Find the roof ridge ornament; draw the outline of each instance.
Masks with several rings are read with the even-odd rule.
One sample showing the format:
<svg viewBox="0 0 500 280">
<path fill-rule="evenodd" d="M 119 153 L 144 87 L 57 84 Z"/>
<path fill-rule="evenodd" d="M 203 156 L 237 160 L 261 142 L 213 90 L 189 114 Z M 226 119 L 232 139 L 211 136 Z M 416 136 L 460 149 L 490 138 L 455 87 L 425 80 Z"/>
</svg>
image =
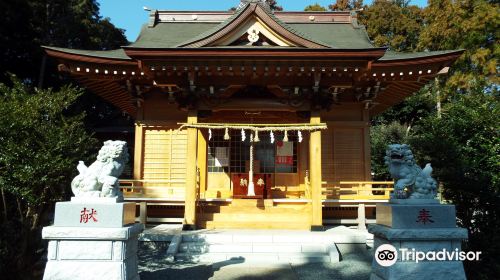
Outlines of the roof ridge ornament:
<svg viewBox="0 0 500 280">
<path fill-rule="evenodd" d="M 241 0 L 239 5 L 236 9 L 236 11 L 238 11 L 242 9 L 247 5 L 252 3 L 259 4 L 264 8 L 268 10 L 268 11 L 272 11 L 271 10 L 269 3 L 265 0 Z"/>
</svg>

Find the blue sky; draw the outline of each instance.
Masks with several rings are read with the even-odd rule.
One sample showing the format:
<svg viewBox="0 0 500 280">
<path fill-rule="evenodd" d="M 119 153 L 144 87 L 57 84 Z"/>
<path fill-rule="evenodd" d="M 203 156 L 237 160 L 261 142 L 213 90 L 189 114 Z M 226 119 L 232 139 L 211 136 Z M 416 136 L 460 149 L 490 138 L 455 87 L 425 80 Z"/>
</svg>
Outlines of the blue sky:
<svg viewBox="0 0 500 280">
<path fill-rule="evenodd" d="M 111 18 L 111 22 L 118 27 L 126 30 L 126 35 L 129 41 L 135 41 L 139 33 L 141 25 L 148 21 L 149 12 L 143 10 L 144 6 L 154 9 L 165 10 L 226 10 L 239 4 L 240 0 L 99 0 L 101 16 Z M 301 11 L 306 6 L 310 4 L 319 3 L 320 5 L 327 6 L 336 0 L 279 0 L 278 3 L 288 11 Z M 411 0 L 411 4 L 422 6 L 426 6 L 427 0 Z M 365 4 L 369 4 L 373 0 L 364 0 Z"/>
</svg>

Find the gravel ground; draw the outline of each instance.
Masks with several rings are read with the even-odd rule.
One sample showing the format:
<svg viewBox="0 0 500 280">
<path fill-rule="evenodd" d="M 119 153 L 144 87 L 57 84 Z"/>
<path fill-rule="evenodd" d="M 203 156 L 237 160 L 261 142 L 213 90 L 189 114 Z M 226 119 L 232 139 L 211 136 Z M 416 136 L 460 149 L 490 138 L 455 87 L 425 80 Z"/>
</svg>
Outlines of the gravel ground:
<svg viewBox="0 0 500 280">
<path fill-rule="evenodd" d="M 283 264 L 253 264 L 221 262 L 212 264 L 169 263 L 162 258 L 160 254 L 152 254 L 148 252 L 159 252 L 155 250 L 140 250 L 139 255 L 139 267 L 141 280 L 154 280 L 203 279 L 226 280 L 232 279 L 245 280 L 270 279 L 281 280 L 306 280 L 329 279 L 342 280 L 346 279 L 353 280 L 369 279 L 372 257 L 370 251 L 347 255 L 340 263 L 314 263 L 297 265 Z"/>
</svg>

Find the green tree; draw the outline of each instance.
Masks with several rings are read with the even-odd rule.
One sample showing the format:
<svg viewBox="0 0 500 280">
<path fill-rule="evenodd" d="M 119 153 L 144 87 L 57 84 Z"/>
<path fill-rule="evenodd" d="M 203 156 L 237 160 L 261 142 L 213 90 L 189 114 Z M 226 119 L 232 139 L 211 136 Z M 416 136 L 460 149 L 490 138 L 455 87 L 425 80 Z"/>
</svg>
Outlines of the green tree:
<svg viewBox="0 0 500 280">
<path fill-rule="evenodd" d="M 10 72 L 15 74 L 19 77 L 36 85 L 40 76 L 40 70 L 44 55 L 40 45 L 99 50 L 114 49 L 127 43 L 123 30 L 117 28 L 106 18 L 99 17 L 99 6 L 96 0 L 2 0 L 2 8 L 4 16 L 0 17 L 0 73 Z M 54 64 L 47 67 L 48 71 L 47 75 L 50 84 L 59 84 Z M 9 82 L 2 74 L 0 81 Z"/>
<path fill-rule="evenodd" d="M 356 10 L 361 9 L 363 6 L 363 0 L 336 0 L 336 2 L 334 3 L 329 5 L 328 8 L 332 11 L 337 11 Z"/>
<path fill-rule="evenodd" d="M 486 93 L 482 84 L 476 84 L 475 88 L 470 88 L 466 94 L 455 95 L 454 101 L 444 104 L 441 118 L 431 116 L 421 121 L 415 129 L 411 142 L 417 159 L 421 159 L 421 164 L 431 162 L 434 169 L 434 173 L 442 188 L 442 194 L 445 199 L 456 205 L 459 226 L 466 228 L 469 232 L 469 240 L 465 244 L 464 250 L 482 251 L 481 262 L 465 262 L 466 270 L 469 279 L 496 279 L 500 272 L 500 237 L 498 233 L 500 229 L 500 117 L 500 101 L 498 92 Z"/>
<path fill-rule="evenodd" d="M 309 5 L 304 8 L 304 11 L 327 11 L 327 9 L 319 4 L 320 3 L 317 3 Z"/>
<path fill-rule="evenodd" d="M 500 47 L 499 41 L 500 29 L 497 25 L 500 21 L 500 4 L 494 1 L 478 0 L 455 1 L 447 0 L 430 0 L 423 13 L 425 28 L 421 33 L 418 44 L 419 50 L 465 49 L 465 52 L 452 69 L 452 74 L 446 85 L 452 87 L 457 91 L 465 91 L 478 82 L 485 80 L 488 86 L 500 83 L 498 72 L 499 67 Z"/>
<path fill-rule="evenodd" d="M 414 152 L 421 165 L 427 162 L 432 162 L 444 198 L 456 205 L 458 223 L 469 230 L 469 239 L 464 245 L 464 250 L 483 251 L 481 262 L 465 262 L 466 272 L 470 279 L 496 279 L 500 273 L 499 258 L 500 205 L 499 184 L 500 165 L 498 72 L 499 46 L 499 5 L 496 1 L 476 0 L 457 1 L 447 0 L 431 0 L 423 11 L 404 2 L 393 2 L 377 0 L 360 15 L 361 21 L 366 25 L 370 36 L 378 46 L 389 46 L 392 50 L 411 51 L 465 49 L 464 53 L 452 67 L 448 76 L 441 76 L 403 103 L 392 108 L 374 120 L 372 147 L 374 161 L 380 161 L 381 140 L 393 134 L 386 129 L 394 120 L 411 128 L 409 137 L 400 141 L 412 143 Z M 381 163 L 373 163 L 376 176 Z M 443 109 L 435 110 L 439 103 Z"/>
<path fill-rule="evenodd" d="M 436 93 L 432 85 L 427 85 L 421 90 L 413 95 L 408 97 L 405 101 L 392 107 L 380 115 L 375 117 L 372 121 L 372 125 L 384 124 L 388 124 L 396 121 L 406 126 L 410 130 L 415 126 L 417 122 L 431 114 L 435 114 L 436 110 Z"/>
<path fill-rule="evenodd" d="M 268 3 L 271 9 L 271 10 L 276 11 L 283 11 L 283 7 L 279 5 L 278 4 L 277 0 L 266 0 Z"/>
<path fill-rule="evenodd" d="M 54 202 L 69 198 L 70 190 L 70 180 L 75 175 L 77 162 L 88 158 L 90 151 L 94 150 L 97 142 L 86 132 L 83 122 L 84 114 L 68 115 L 82 91 L 66 86 L 57 91 L 50 90 L 36 90 L 14 79 L 12 87 L 0 83 L 0 143 L 0 188 L 2 197 L 0 211 L 0 270 L 2 277 L 17 279 L 30 279 L 37 278 L 36 273 L 42 271 L 36 265 L 45 249 L 41 240 L 41 228 L 49 224 Z"/>
<path fill-rule="evenodd" d="M 368 6 L 360 15 L 360 22 L 366 26 L 369 37 L 373 40 L 376 46 L 386 46 L 395 51 L 412 51 L 416 49 L 420 32 L 422 28 L 422 17 L 420 8 L 416 6 L 400 6 L 395 2 L 388 0 L 375 0 L 372 5 Z"/>
<path fill-rule="evenodd" d="M 114 49 L 127 44 L 127 41 L 122 30 L 115 27 L 109 20 L 99 15 L 99 8 L 97 0 L 0 0 L 3 15 L 0 19 L 0 76 L 0 82 L 11 83 L 6 72 L 13 73 L 25 83 L 40 87 L 49 86 L 57 88 L 64 84 L 73 83 L 66 76 L 62 79 L 57 70 L 56 60 L 46 58 L 40 45 L 99 50 Z M 93 94 L 85 92 L 83 97 L 79 99 L 79 107 L 74 109 L 89 112 L 85 121 L 88 127 L 94 127 L 96 123 L 106 122 L 114 116 L 121 116 L 121 111 Z"/>
</svg>

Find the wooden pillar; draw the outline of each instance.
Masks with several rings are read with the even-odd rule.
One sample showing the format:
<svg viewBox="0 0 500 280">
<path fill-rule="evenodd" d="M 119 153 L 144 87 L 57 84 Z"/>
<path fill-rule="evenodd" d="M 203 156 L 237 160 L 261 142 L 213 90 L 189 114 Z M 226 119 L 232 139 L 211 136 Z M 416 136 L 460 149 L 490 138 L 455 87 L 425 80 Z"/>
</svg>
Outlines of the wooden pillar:
<svg viewBox="0 0 500 280">
<path fill-rule="evenodd" d="M 363 120 L 365 123 L 363 130 L 364 152 L 364 180 L 366 181 L 370 181 L 372 180 L 371 169 L 371 147 L 370 126 L 370 121 L 369 110 L 364 110 L 363 115 Z"/>
<path fill-rule="evenodd" d="M 143 125 L 139 123 L 135 123 L 135 134 L 134 155 L 134 163 L 133 176 L 134 180 L 141 180 L 142 178 L 142 174 L 143 166 L 142 168 L 143 160 L 143 152 L 144 132 Z"/>
<path fill-rule="evenodd" d="M 309 138 L 305 136 L 302 142 L 303 143 L 298 143 L 299 147 L 298 151 L 299 151 L 298 157 L 299 157 L 298 161 L 298 165 L 300 177 L 300 190 L 305 192 L 304 193 L 305 198 L 310 199 L 311 197 L 310 188 L 309 183 L 310 183 L 309 179 L 309 175 L 308 158 L 309 156 L 307 152 L 308 151 L 309 143 Z"/>
<path fill-rule="evenodd" d="M 312 203 L 312 217 L 311 230 L 319 230 L 323 229 L 322 220 L 322 187 L 321 148 L 321 130 L 310 132 L 309 149 L 309 163 L 311 195 Z M 321 123 L 320 111 L 312 111 L 311 114 L 310 124 L 317 124 Z"/>
<path fill-rule="evenodd" d="M 196 203 L 197 195 L 196 197 L 197 181 L 197 144 L 198 128 L 187 128 L 187 146 L 186 179 L 185 204 L 185 208 L 183 226 L 183 230 L 194 230 L 196 227 Z M 190 110 L 188 113 L 187 124 L 193 124 L 197 123 L 197 110 Z"/>
<path fill-rule="evenodd" d="M 207 138 L 205 134 L 200 129 L 198 132 L 198 147 L 197 162 L 199 170 L 199 187 L 200 195 L 201 197 L 201 193 L 205 193 L 206 189 L 207 171 Z"/>
</svg>

